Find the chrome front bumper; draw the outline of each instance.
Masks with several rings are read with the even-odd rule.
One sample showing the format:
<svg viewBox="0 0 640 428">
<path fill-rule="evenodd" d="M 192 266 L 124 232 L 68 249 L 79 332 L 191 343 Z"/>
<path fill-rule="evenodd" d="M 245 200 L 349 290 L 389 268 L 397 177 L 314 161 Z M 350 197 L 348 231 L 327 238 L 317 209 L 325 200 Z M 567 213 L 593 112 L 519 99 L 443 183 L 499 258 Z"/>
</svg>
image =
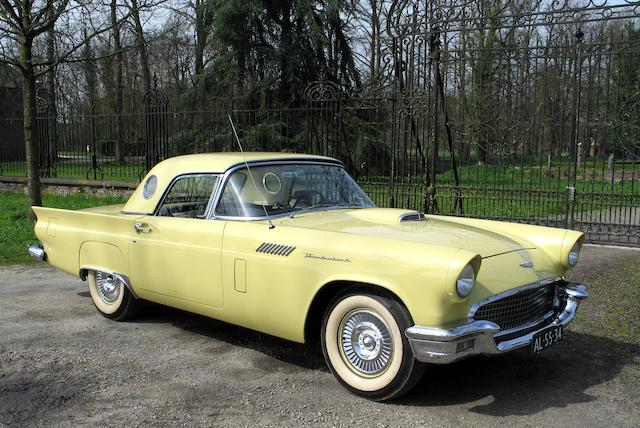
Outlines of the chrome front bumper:
<svg viewBox="0 0 640 428">
<path fill-rule="evenodd" d="M 538 329 L 514 338 L 496 343 L 494 336 L 501 331 L 497 324 L 487 321 L 473 321 L 467 324 L 451 329 L 445 329 L 421 326 L 414 326 L 407 329 L 405 333 L 409 340 L 415 358 L 422 362 L 441 364 L 447 364 L 474 355 L 495 355 L 519 349 L 530 345 L 535 334 L 552 326 L 566 326 L 573 320 L 580 302 L 588 296 L 585 285 L 574 283 L 565 283 L 559 286 L 559 291 L 566 294 L 566 302 L 564 308 L 558 310 L 551 322 Z"/>
<path fill-rule="evenodd" d="M 38 244 L 33 244 L 28 247 L 27 251 L 29 255 L 33 258 L 38 261 L 45 261 L 46 257 L 46 254 L 41 244 L 37 243 Z"/>
</svg>

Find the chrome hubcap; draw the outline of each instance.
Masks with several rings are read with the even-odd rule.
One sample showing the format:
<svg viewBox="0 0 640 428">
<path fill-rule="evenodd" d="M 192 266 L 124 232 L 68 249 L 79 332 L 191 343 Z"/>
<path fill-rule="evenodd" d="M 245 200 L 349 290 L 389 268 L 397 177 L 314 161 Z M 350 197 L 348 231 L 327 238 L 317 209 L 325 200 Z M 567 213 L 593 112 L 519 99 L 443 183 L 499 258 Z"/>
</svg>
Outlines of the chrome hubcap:
<svg viewBox="0 0 640 428">
<path fill-rule="evenodd" d="M 120 294 L 121 288 L 121 284 L 119 280 L 112 275 L 107 274 L 103 272 L 97 272 L 96 277 L 97 289 L 101 299 L 107 303 L 111 303 L 115 302 L 118 298 Z"/>
<path fill-rule="evenodd" d="M 340 328 L 340 345 L 347 363 L 354 370 L 368 376 L 376 376 L 385 371 L 390 364 L 393 351 L 393 343 L 391 334 L 387 325 L 376 313 L 365 309 L 358 309 L 347 314 L 342 321 Z"/>
</svg>

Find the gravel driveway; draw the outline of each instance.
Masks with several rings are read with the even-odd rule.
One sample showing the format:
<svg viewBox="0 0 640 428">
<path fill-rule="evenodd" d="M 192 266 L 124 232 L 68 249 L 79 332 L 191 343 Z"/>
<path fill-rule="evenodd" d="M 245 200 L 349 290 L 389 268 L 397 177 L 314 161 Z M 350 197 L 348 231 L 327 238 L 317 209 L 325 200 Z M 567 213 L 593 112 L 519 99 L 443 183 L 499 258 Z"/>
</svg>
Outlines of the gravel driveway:
<svg viewBox="0 0 640 428">
<path fill-rule="evenodd" d="M 450 366 L 431 366 L 414 392 L 393 403 L 373 403 L 347 393 L 326 369 L 319 353 L 302 346 L 205 318 L 162 307 L 151 307 L 141 319 L 120 324 L 103 318 L 94 309 L 85 284 L 78 279 L 46 267 L 20 267 L 0 268 L 0 426 L 53 426 L 86 425 L 133 426 L 161 425 L 166 426 L 296 426 L 308 423 L 329 426 L 486 426 L 497 425 L 538 426 L 640 426 L 640 343 L 637 332 L 604 328 L 610 312 L 606 279 L 626 265 L 640 263 L 640 252 L 588 247 L 584 251 L 580 265 L 570 276 L 588 282 L 592 296 L 583 305 L 578 319 L 562 342 L 533 359 L 522 352 L 492 358 L 484 357 L 469 359 Z M 638 282 L 630 284 L 630 299 L 638 299 Z"/>
</svg>

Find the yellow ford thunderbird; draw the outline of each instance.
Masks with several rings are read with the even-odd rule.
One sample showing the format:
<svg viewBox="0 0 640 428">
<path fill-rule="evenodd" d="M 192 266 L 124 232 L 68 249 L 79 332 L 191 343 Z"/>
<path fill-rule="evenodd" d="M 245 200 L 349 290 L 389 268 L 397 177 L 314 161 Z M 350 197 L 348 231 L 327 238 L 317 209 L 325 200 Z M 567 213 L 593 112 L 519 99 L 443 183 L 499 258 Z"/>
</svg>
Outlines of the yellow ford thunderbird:
<svg viewBox="0 0 640 428">
<path fill-rule="evenodd" d="M 99 313 L 118 322 L 133 317 L 144 300 L 186 310 L 297 342 L 319 342 L 329 368 L 345 387 L 356 394 L 376 400 L 392 399 L 408 391 L 420 379 L 427 363 L 446 364 L 477 354 L 496 355 L 526 347 L 535 354 L 561 340 L 587 292 L 585 285 L 567 282 L 562 275 L 577 263 L 583 236 L 575 231 L 476 219 L 426 215 L 410 210 L 377 208 L 336 159 L 311 155 L 272 153 L 229 153 L 179 156 L 161 162 L 150 171 L 125 205 L 73 211 L 33 206 L 37 219 L 35 232 L 40 242 L 27 249 L 33 257 L 88 281 L 91 297 Z"/>
</svg>

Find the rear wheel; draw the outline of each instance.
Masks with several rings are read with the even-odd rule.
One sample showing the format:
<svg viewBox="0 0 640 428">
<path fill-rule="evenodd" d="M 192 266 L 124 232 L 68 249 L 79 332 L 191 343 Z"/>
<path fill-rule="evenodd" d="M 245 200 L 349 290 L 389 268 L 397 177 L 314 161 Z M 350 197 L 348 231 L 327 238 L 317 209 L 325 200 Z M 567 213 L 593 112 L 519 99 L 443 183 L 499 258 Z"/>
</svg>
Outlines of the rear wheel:
<svg viewBox="0 0 640 428">
<path fill-rule="evenodd" d="M 95 306 L 101 314 L 107 318 L 118 321 L 123 321 L 136 315 L 140 309 L 141 303 L 138 299 L 136 299 L 122 281 L 117 277 L 111 274 L 100 271 L 88 271 L 88 277 L 89 289 L 92 300 Z"/>
<path fill-rule="evenodd" d="M 357 395 L 379 401 L 395 398 L 409 391 L 421 377 L 424 371 L 424 365 L 415 360 L 403 330 L 413 324 L 407 310 L 394 299 L 366 293 L 351 293 L 337 297 L 329 307 L 324 316 L 321 334 L 323 352 L 329 368 L 344 386 Z"/>
</svg>

